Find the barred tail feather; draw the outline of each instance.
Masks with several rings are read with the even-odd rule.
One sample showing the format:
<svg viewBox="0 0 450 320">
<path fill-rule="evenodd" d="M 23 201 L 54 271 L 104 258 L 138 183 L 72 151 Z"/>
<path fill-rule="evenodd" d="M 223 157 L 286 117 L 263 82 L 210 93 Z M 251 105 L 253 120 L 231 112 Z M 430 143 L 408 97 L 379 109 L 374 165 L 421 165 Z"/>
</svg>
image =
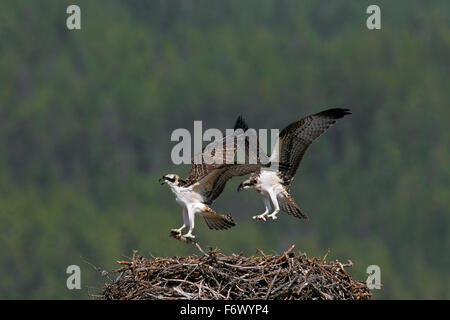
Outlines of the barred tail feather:
<svg viewBox="0 0 450 320">
<path fill-rule="evenodd" d="M 204 218 L 206 223 L 210 229 L 221 230 L 228 229 L 236 225 L 235 221 L 233 219 L 230 215 L 223 215 L 219 214 L 209 207 L 201 213 Z"/>
<path fill-rule="evenodd" d="M 288 192 L 287 194 L 283 195 L 281 194 L 277 196 L 280 207 L 280 209 L 291 215 L 292 215 L 297 218 L 309 219 L 308 218 L 308 217 L 299 207 L 292 198 Z"/>
</svg>

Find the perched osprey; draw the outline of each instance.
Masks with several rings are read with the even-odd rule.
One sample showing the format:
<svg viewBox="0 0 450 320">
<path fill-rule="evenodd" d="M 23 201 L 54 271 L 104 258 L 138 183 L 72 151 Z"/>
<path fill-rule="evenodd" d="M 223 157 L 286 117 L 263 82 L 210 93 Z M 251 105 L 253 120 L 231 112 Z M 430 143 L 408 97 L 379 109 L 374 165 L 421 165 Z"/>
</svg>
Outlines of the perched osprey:
<svg viewBox="0 0 450 320">
<path fill-rule="evenodd" d="M 279 148 L 276 147 L 270 158 L 271 161 L 276 161 L 279 157 L 280 168 L 275 171 L 266 169 L 262 167 L 239 185 L 238 191 L 245 189 L 254 189 L 261 194 L 263 199 L 266 211 L 259 215 L 253 216 L 253 219 L 262 220 L 266 221 L 266 215 L 274 220 L 277 219 L 277 213 L 281 210 L 298 218 L 308 218 L 306 214 L 300 209 L 291 196 L 289 192 L 289 187 L 305 152 L 314 139 L 318 138 L 322 134 L 339 119 L 350 113 L 348 109 L 335 108 L 326 110 L 316 114 L 311 115 L 291 124 L 282 130 L 277 141 Z M 274 209 L 269 215 L 272 203 Z"/>
<path fill-rule="evenodd" d="M 192 233 L 194 226 L 194 218 L 196 214 L 202 216 L 210 229 L 228 229 L 236 224 L 230 215 L 223 215 L 216 212 L 208 206 L 220 195 L 224 188 L 227 181 L 234 176 L 242 176 L 258 170 L 261 166 L 258 164 L 228 164 L 225 159 L 234 159 L 237 147 L 237 142 L 230 144 L 231 148 L 226 142 L 230 139 L 236 141 L 241 133 L 235 133 L 225 137 L 219 141 L 215 141 L 211 143 L 203 149 L 202 154 L 206 152 L 205 150 L 213 150 L 213 160 L 216 159 L 222 160 L 210 164 L 204 163 L 196 164 L 193 160 L 191 166 L 190 171 L 186 179 L 181 179 L 177 174 L 166 174 L 160 180 L 161 184 L 165 183 L 170 186 L 172 192 L 175 194 L 177 203 L 183 208 L 183 220 L 184 224 L 178 229 L 172 229 L 173 232 L 181 233 L 184 228 L 188 226 L 189 230 L 183 237 L 196 238 Z M 240 116 L 236 122 L 234 130 L 242 129 L 244 133 L 248 128 L 243 120 Z"/>
</svg>

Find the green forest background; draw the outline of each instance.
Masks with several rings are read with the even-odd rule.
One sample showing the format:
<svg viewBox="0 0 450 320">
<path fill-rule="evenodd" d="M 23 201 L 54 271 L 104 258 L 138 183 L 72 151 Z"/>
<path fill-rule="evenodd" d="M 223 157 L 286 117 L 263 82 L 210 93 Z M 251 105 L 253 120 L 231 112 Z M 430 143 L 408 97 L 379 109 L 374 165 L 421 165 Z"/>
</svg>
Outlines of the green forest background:
<svg viewBox="0 0 450 320">
<path fill-rule="evenodd" d="M 332 107 L 349 107 L 354 114 L 343 119 L 309 147 L 292 187 L 292 195 L 311 219 L 306 221 L 281 213 L 277 222 L 257 223 L 250 217 L 265 210 L 259 195 L 254 192 L 235 192 L 241 178 L 233 178 L 213 207 L 218 212 L 231 214 L 239 225 L 227 231 L 210 231 L 202 219 L 197 219 L 195 233 L 203 247 L 218 247 L 227 254 L 257 255 L 256 247 L 267 253 L 280 253 L 295 243 L 296 250 L 322 258 L 330 249 L 329 260 L 353 261 L 352 276 L 365 281 L 367 265 L 380 265 L 382 289 L 373 291 L 376 299 L 450 299 L 450 165 L 450 85 L 450 1 L 199 1 L 195 0 L 165 1 L 4 1 L 0 2 L 0 275 L 0 299 L 89 299 L 88 292 L 97 293 L 106 280 L 85 261 L 107 270 L 118 268 L 116 261 L 131 256 L 134 249 L 144 256 L 171 256 L 198 253 L 195 249 L 168 237 L 169 230 L 182 224 L 181 210 L 167 186 L 160 186 L 157 179 L 167 173 L 188 174 L 188 165 L 174 166 L 170 159 L 172 130 L 179 128 L 193 129 L 193 120 L 203 120 L 203 128 L 231 128 L 240 113 L 253 128 L 281 128 L 302 117 Z M 69 31 L 66 27 L 66 6 L 76 3 L 81 7 L 81 30 Z M 382 30 L 371 31 L 366 28 L 367 6 L 377 4 L 381 7 Z M 66 267 L 73 264 L 81 266 L 82 290 L 66 289 Z"/>
</svg>

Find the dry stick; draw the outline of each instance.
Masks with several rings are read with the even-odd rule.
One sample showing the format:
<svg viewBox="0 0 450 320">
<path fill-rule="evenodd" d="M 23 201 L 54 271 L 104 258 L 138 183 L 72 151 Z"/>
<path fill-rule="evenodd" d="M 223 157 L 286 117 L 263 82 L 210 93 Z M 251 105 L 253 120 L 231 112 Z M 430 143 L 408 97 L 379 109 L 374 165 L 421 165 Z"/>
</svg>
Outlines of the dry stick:
<svg viewBox="0 0 450 320">
<path fill-rule="evenodd" d="M 271 291 L 272 287 L 276 280 L 278 276 L 282 269 L 280 268 L 271 282 L 267 291 L 266 295 L 264 299 L 267 300 Z"/>
<path fill-rule="evenodd" d="M 180 288 L 178 287 L 174 287 L 173 290 L 182 295 L 188 299 L 192 299 L 193 295 L 185 292 Z"/>
<path fill-rule="evenodd" d="M 208 257 L 210 257 L 210 255 L 209 255 L 202 249 L 198 243 L 199 242 L 194 242 L 195 246 L 199 249 L 200 252 L 201 250 L 202 254 Z"/>
<path fill-rule="evenodd" d="M 294 249 L 295 245 L 293 244 L 290 248 L 281 255 L 277 260 L 278 263 L 283 257 L 286 258 L 287 258 L 288 254 Z"/>
<path fill-rule="evenodd" d="M 256 251 L 261 254 L 265 259 L 266 256 L 265 254 L 261 249 L 257 248 L 256 248 Z"/>
<path fill-rule="evenodd" d="M 322 263 L 323 263 L 327 260 L 326 259 L 330 252 L 330 251 L 329 247 L 327 252 L 322 259 Z"/>
</svg>

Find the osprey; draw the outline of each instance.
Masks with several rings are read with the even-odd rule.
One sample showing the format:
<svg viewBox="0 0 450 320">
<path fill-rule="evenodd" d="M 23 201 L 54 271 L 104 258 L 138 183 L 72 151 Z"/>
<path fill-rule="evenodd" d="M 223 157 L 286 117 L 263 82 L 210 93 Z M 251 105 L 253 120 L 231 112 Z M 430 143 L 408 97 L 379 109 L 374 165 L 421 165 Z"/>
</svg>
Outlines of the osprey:
<svg viewBox="0 0 450 320">
<path fill-rule="evenodd" d="M 274 220 L 277 219 L 277 213 L 281 210 L 298 218 L 308 218 L 306 214 L 300 209 L 293 199 L 289 192 L 289 187 L 306 150 L 311 143 L 322 134 L 339 119 L 350 113 L 348 109 L 332 108 L 306 117 L 289 125 L 280 132 L 274 153 L 270 156 L 270 161 L 274 162 L 278 158 L 280 165 L 277 171 L 267 170 L 262 166 L 256 171 L 246 180 L 239 185 L 238 191 L 245 189 L 254 189 L 262 195 L 263 201 L 266 209 L 262 214 L 253 216 L 253 219 L 266 221 L 266 216 Z M 274 210 L 269 214 L 272 203 Z"/>
<path fill-rule="evenodd" d="M 235 132 L 219 141 L 215 141 L 207 145 L 203 150 L 201 156 L 205 155 L 212 156 L 212 163 L 208 164 L 203 162 L 197 164 L 193 160 L 191 166 L 190 171 L 186 179 L 181 179 L 177 174 L 165 174 L 159 181 L 163 184 L 167 184 L 175 195 L 177 203 L 182 207 L 183 219 L 183 224 L 180 228 L 170 230 L 179 234 L 186 226 L 190 229 L 183 237 L 196 238 L 192 233 L 194 226 L 194 219 L 196 214 L 202 216 L 210 229 L 227 229 L 235 225 L 233 218 L 229 215 L 225 215 L 217 213 L 209 206 L 222 192 L 228 180 L 235 176 L 242 176 L 258 170 L 261 166 L 258 164 L 229 164 L 229 159 L 233 160 L 235 156 L 237 148 L 237 141 L 241 134 L 249 128 L 240 116 L 237 120 L 234 128 Z M 233 143 L 227 144 L 226 142 L 233 138 Z M 243 129 L 240 134 L 236 129 Z M 207 153 L 208 150 L 213 152 Z"/>
</svg>

